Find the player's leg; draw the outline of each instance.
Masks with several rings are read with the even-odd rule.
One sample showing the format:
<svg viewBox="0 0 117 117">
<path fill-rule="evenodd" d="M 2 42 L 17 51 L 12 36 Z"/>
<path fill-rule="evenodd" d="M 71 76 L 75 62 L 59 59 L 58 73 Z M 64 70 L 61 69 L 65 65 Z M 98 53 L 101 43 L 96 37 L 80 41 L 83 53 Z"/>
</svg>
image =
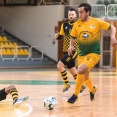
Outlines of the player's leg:
<svg viewBox="0 0 117 117">
<path fill-rule="evenodd" d="M 64 85 L 63 92 L 67 91 L 70 87 L 69 80 L 68 79 L 67 72 L 65 68 L 65 66 L 67 62 L 68 61 L 66 61 L 68 56 L 65 55 L 68 53 L 64 53 L 64 55 L 60 61 L 58 62 L 57 67 L 59 71 L 60 72 L 62 77 L 65 84 Z"/>
<path fill-rule="evenodd" d="M 25 101 L 30 97 L 27 96 L 22 98 L 18 98 L 18 92 L 15 86 L 14 85 L 10 85 L 6 87 L 5 90 L 6 94 L 9 94 L 9 92 L 13 99 L 13 105 L 17 107 L 18 106 L 23 102 Z"/>
<path fill-rule="evenodd" d="M 75 80 L 76 80 L 77 76 L 77 71 L 75 65 L 75 60 L 77 56 L 77 51 L 73 51 L 73 55 L 72 53 L 71 58 L 69 62 L 68 60 L 67 67 Z M 79 93 L 81 94 L 84 90 L 85 89 L 85 85 L 82 85 Z"/>
<path fill-rule="evenodd" d="M 92 53 L 88 55 L 87 56 L 84 61 L 87 66 L 88 66 L 88 70 L 90 71 L 99 61 L 100 57 L 100 55 L 94 54 Z M 98 89 L 99 88 L 95 85 L 93 85 L 92 80 L 90 77 L 88 77 L 88 79 L 84 81 L 84 83 L 87 87 L 89 89 L 90 95 L 90 99 L 92 102 L 95 98 L 95 94 Z M 89 75 L 89 72 L 85 73 L 86 76 L 90 76 Z"/>
<path fill-rule="evenodd" d="M 79 65 L 78 69 L 77 74 L 78 72 L 77 76 L 75 88 L 74 94 L 69 98 L 67 102 L 72 103 L 73 103 L 77 100 L 77 96 L 84 81 L 84 80 L 88 80 L 86 82 L 88 82 L 88 85 L 87 84 L 87 83 L 86 83 L 87 87 L 91 90 L 93 90 L 93 92 L 90 92 L 90 96 L 91 102 L 94 98 L 94 96 L 97 89 L 96 88 L 95 86 L 94 88 L 92 82 L 89 82 L 88 77 L 89 79 L 89 71 L 98 63 L 100 56 L 96 54 L 90 54 L 88 55 L 83 57 L 82 55 L 82 57 L 78 57 L 78 67 Z"/>
<path fill-rule="evenodd" d="M 69 70 L 73 77 L 76 80 L 77 77 L 77 71 L 76 71 L 76 67 L 74 67 L 75 65 L 74 65 L 76 63 L 73 61 L 68 65 L 68 68 L 71 68 Z M 85 86 L 84 84 L 82 85 L 79 94 L 82 94 L 83 91 L 85 90 L 86 87 Z M 71 65 L 73 65 L 73 67 Z M 71 66 L 71 67 L 70 67 Z"/>
<path fill-rule="evenodd" d="M 18 92 L 15 86 L 14 85 L 10 85 L 5 88 L 5 91 L 8 95 L 10 93 L 13 99 L 13 103 L 14 102 L 18 99 Z"/>
</svg>

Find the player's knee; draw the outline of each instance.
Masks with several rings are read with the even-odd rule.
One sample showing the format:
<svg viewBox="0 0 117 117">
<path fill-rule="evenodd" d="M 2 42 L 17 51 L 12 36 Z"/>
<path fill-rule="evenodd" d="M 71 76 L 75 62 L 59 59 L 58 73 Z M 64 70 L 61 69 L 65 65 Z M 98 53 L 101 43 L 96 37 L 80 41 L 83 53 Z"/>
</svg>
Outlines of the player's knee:
<svg viewBox="0 0 117 117">
<path fill-rule="evenodd" d="M 85 72 L 85 70 L 81 68 L 79 69 L 78 69 L 77 73 L 80 74 L 84 74 Z"/>
<path fill-rule="evenodd" d="M 57 65 L 57 68 L 60 69 L 65 66 L 63 64 L 60 60 Z"/>
<path fill-rule="evenodd" d="M 79 74 L 83 74 L 87 73 L 88 69 L 83 67 L 79 67 L 81 68 L 78 68 L 77 73 Z"/>
<path fill-rule="evenodd" d="M 60 65 L 58 61 L 57 67 L 59 70 L 61 66 Z"/>
<path fill-rule="evenodd" d="M 69 69 L 70 72 L 73 76 L 77 74 L 76 68 L 74 67 L 73 67 Z"/>
<path fill-rule="evenodd" d="M 84 74 L 88 72 L 88 68 L 85 64 L 81 64 L 78 68 L 77 73 L 80 74 Z"/>
</svg>

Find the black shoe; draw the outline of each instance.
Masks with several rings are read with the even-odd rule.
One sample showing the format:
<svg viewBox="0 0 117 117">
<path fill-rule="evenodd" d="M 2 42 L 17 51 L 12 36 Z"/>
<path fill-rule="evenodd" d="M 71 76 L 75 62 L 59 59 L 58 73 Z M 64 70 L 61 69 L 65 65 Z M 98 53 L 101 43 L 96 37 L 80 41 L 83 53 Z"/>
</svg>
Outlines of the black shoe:
<svg viewBox="0 0 117 117">
<path fill-rule="evenodd" d="M 74 103 L 76 101 L 78 97 L 77 96 L 73 94 L 67 101 L 67 102 L 72 103 Z"/>
<path fill-rule="evenodd" d="M 81 89 L 79 93 L 81 94 L 84 90 L 86 88 L 84 84 L 83 86 L 82 84 Z"/>
<path fill-rule="evenodd" d="M 95 97 L 95 94 L 98 89 L 98 88 L 95 84 L 94 89 L 94 91 L 92 92 L 90 92 L 90 100 L 93 101 L 94 101 Z"/>
</svg>

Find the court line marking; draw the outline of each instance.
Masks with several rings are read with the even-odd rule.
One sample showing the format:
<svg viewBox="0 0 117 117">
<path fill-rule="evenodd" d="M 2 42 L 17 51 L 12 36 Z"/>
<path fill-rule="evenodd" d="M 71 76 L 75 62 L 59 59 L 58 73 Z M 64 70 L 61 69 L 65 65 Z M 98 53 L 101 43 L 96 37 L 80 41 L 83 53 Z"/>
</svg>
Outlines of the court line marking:
<svg viewBox="0 0 117 117">
<path fill-rule="evenodd" d="M 30 105 L 25 103 L 26 107 L 27 105 L 29 109 L 29 111 L 24 114 L 18 117 L 23 117 L 30 114 L 33 110 L 33 107 Z"/>
</svg>

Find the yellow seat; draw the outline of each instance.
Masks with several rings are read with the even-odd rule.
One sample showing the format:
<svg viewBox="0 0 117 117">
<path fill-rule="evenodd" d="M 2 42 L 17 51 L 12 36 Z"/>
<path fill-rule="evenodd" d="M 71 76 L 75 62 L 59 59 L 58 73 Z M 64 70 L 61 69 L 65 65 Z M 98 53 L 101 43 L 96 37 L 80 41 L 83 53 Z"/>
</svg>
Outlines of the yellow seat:
<svg viewBox="0 0 117 117">
<path fill-rule="evenodd" d="M 29 53 L 27 49 L 24 49 L 25 56 L 26 55 L 30 54 Z"/>
<path fill-rule="evenodd" d="M 3 46 L 4 44 L 4 42 L 0 42 L 0 46 Z"/>
<path fill-rule="evenodd" d="M 13 49 L 11 49 L 11 54 L 14 55 L 15 54 L 15 50 Z"/>
<path fill-rule="evenodd" d="M 0 36 L 0 41 L 2 41 L 2 36 Z"/>
<path fill-rule="evenodd" d="M 16 52 L 17 52 L 17 55 L 21 55 L 20 50 L 18 48 Z"/>
<path fill-rule="evenodd" d="M 25 55 L 24 51 L 22 50 L 24 49 L 21 49 L 19 50 L 21 55 Z"/>
<path fill-rule="evenodd" d="M 4 41 L 8 41 L 7 37 L 5 36 L 4 35 L 2 40 Z"/>
<path fill-rule="evenodd" d="M 12 55 L 12 54 L 10 49 L 6 49 L 7 55 Z"/>
<path fill-rule="evenodd" d="M 4 48 L 9 48 L 9 46 L 8 42 L 4 42 L 4 46 L 5 44 Z"/>
<path fill-rule="evenodd" d="M 9 46 L 7 47 L 11 48 L 14 48 L 15 47 L 12 42 L 9 42 L 8 44 Z"/>
<path fill-rule="evenodd" d="M 4 45 L 9 45 L 8 42 L 5 42 Z"/>
<path fill-rule="evenodd" d="M 13 43 L 13 44 L 15 47 L 18 46 L 16 42 Z"/>
<path fill-rule="evenodd" d="M 7 55 L 6 49 L 2 49 L 2 55 Z"/>
<path fill-rule="evenodd" d="M 22 50 L 24 49 L 17 49 L 17 55 L 28 55 L 29 53 L 27 49 Z"/>
<path fill-rule="evenodd" d="M 9 42 L 9 45 L 13 46 L 13 43 L 11 42 Z"/>
</svg>

